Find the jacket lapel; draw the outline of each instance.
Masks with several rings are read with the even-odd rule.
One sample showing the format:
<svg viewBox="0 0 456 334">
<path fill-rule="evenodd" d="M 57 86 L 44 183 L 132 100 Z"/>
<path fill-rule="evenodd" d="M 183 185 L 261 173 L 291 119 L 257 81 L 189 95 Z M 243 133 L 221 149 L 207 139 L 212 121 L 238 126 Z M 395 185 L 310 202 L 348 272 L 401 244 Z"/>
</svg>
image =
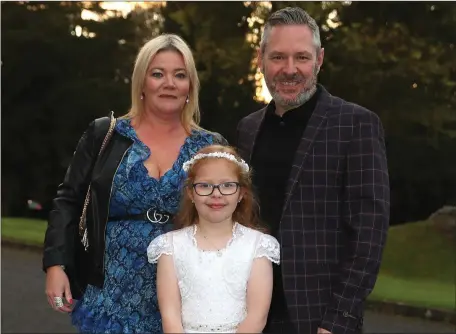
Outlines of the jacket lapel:
<svg viewBox="0 0 456 334">
<path fill-rule="evenodd" d="M 322 90 L 314 111 L 311 116 L 305 129 L 299 145 L 294 157 L 293 163 L 287 183 L 284 204 L 282 210 L 282 216 L 298 181 L 304 163 L 308 157 L 312 146 L 316 137 L 322 128 L 326 120 L 326 113 L 331 101 L 331 95 L 325 90 L 323 86 L 319 86 Z"/>
<path fill-rule="evenodd" d="M 258 135 L 260 129 L 263 122 L 267 107 L 261 109 L 257 116 L 254 120 L 253 124 L 249 127 L 249 139 L 246 145 L 246 147 L 248 154 L 248 158 L 247 164 L 251 165 L 250 164 L 253 152 L 254 146 L 256 142 Z"/>
</svg>

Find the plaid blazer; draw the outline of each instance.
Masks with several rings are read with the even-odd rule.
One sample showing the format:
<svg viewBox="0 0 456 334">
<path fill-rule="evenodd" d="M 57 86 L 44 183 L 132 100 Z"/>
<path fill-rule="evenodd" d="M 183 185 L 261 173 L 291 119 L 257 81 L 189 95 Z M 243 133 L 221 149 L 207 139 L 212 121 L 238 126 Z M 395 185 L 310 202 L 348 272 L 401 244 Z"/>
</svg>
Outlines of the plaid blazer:
<svg viewBox="0 0 456 334">
<path fill-rule="evenodd" d="M 389 226 L 390 190 L 383 127 L 379 118 L 376 114 L 362 107 L 333 96 L 322 87 L 322 91 L 314 111 L 308 123 L 296 152 L 287 184 L 278 237 L 281 247 L 281 258 L 284 289 L 291 321 L 298 333 L 317 333 L 317 328 L 321 327 L 335 334 L 360 332 L 363 321 L 363 303 L 373 288 L 377 277 Z M 256 138 L 265 115 L 266 107 L 245 117 L 239 122 L 237 130 L 237 149 L 245 161 L 249 163 Z"/>
</svg>

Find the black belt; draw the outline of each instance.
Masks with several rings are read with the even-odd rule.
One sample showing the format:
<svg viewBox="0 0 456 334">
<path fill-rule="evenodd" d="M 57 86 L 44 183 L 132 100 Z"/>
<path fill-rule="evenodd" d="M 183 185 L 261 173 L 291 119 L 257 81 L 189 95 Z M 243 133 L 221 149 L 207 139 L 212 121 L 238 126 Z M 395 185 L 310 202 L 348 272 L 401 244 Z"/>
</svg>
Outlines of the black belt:
<svg viewBox="0 0 456 334">
<path fill-rule="evenodd" d="M 171 213 L 154 209 L 151 208 L 144 213 L 132 215 L 119 216 L 109 217 L 108 219 L 109 221 L 130 220 L 138 220 L 149 221 L 156 224 L 164 224 L 171 223 L 173 216 Z"/>
</svg>

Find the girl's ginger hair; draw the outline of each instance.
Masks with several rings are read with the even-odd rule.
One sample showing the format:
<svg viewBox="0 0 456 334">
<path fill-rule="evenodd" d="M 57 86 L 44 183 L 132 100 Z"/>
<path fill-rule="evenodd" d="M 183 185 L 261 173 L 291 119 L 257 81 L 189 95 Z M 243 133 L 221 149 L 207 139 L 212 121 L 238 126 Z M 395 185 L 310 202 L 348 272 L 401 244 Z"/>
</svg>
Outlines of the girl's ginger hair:
<svg viewBox="0 0 456 334">
<path fill-rule="evenodd" d="M 233 167 L 237 176 L 240 186 L 238 192 L 243 190 L 244 194 L 242 199 L 238 204 L 232 216 L 233 221 L 250 228 L 264 232 L 267 230 L 260 224 L 259 217 L 259 207 L 253 193 L 251 175 L 251 171 L 246 172 L 237 164 L 225 158 L 219 158 L 209 157 L 198 160 L 189 168 L 187 178 L 184 185 L 179 212 L 177 214 L 174 220 L 176 229 L 178 229 L 193 225 L 198 222 L 198 213 L 187 191 L 193 191 L 193 184 L 199 168 L 210 159 L 222 159 Z M 223 152 L 232 154 L 240 162 L 241 158 L 234 148 L 229 146 L 215 145 L 210 145 L 198 151 L 195 155 L 201 153 L 206 154 L 216 152 Z"/>
</svg>

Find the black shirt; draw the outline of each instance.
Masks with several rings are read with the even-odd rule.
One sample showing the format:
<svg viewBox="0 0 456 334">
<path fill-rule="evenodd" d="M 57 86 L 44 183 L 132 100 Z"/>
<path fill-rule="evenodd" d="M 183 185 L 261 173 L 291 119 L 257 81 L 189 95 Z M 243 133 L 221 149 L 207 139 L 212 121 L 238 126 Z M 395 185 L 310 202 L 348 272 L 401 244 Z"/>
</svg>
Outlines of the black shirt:
<svg viewBox="0 0 456 334">
<path fill-rule="evenodd" d="M 253 151 L 251 160 L 253 184 L 260 206 L 260 217 L 263 223 L 267 225 L 272 235 L 277 237 L 285 195 L 286 187 L 294 157 L 305 128 L 312 113 L 315 108 L 321 89 L 317 87 L 317 91 L 306 103 L 294 109 L 288 111 L 281 117 L 275 113 L 275 104 L 273 100 L 266 109 L 265 117 L 258 134 Z M 274 266 L 274 283 L 273 294 L 269 316 L 274 319 L 281 320 L 286 310 L 286 305 L 283 288 L 281 270 L 280 266 Z"/>
</svg>

